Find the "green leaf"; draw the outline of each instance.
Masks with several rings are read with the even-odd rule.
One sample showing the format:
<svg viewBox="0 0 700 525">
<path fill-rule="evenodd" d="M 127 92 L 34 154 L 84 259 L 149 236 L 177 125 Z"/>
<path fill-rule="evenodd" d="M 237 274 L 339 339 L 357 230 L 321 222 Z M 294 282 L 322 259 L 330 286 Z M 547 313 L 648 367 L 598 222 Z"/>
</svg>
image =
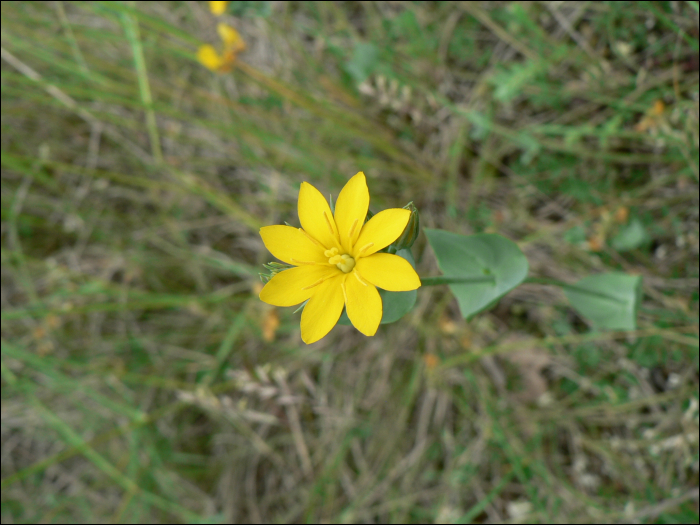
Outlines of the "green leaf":
<svg viewBox="0 0 700 525">
<path fill-rule="evenodd" d="M 523 94 L 525 86 L 532 83 L 545 73 L 550 66 L 549 60 L 528 60 L 521 63 L 514 63 L 508 67 L 503 67 L 497 70 L 488 81 L 494 86 L 494 99 L 501 102 L 508 103 Z"/>
<path fill-rule="evenodd" d="M 625 330 L 636 330 L 636 312 L 641 296 L 642 277 L 615 272 L 587 276 L 574 285 L 564 287 L 564 292 L 574 308 L 583 316 L 589 320 L 596 329 Z"/>
<path fill-rule="evenodd" d="M 402 292 L 390 292 L 382 289 L 378 289 L 382 300 L 383 313 L 381 323 L 379 324 L 388 324 L 397 321 L 412 309 L 415 303 L 417 295 L 417 290 L 406 291 Z M 410 250 L 404 249 L 396 252 L 396 255 L 400 256 L 409 261 L 415 269 L 415 262 Z M 352 325 L 344 309 L 337 324 L 348 325 Z"/>
<path fill-rule="evenodd" d="M 629 251 L 638 248 L 648 242 L 650 239 L 649 235 L 639 219 L 634 217 L 629 224 L 622 228 L 618 234 L 613 238 L 611 244 L 613 248 L 619 252 Z"/>
<path fill-rule="evenodd" d="M 586 231 L 581 225 L 577 225 L 566 231 L 563 236 L 564 240 L 569 243 L 574 244 L 583 244 L 586 240 Z"/>
<path fill-rule="evenodd" d="M 470 137 L 475 140 L 483 140 L 488 134 L 492 127 L 492 120 L 486 115 L 477 111 L 470 111 L 465 115 L 469 121 L 473 126 L 470 133 Z"/>
<path fill-rule="evenodd" d="M 355 46 L 352 57 L 344 66 L 345 70 L 353 79 L 358 85 L 367 79 L 377 66 L 379 59 L 379 51 L 376 46 L 370 43 L 359 42 Z"/>
<path fill-rule="evenodd" d="M 228 5 L 228 9 L 231 14 L 238 17 L 254 17 L 256 16 L 266 18 L 272 13 L 272 2 L 268 1 L 238 1 L 236 2 L 232 2 Z"/>
<path fill-rule="evenodd" d="M 423 229 L 436 256 L 440 269 L 447 278 L 477 279 L 487 277 L 493 277 L 493 282 L 470 282 L 449 284 L 450 289 L 457 299 L 462 315 L 467 319 L 495 304 L 503 296 L 522 282 L 526 278 L 528 271 L 528 261 L 516 244 L 508 239 L 497 234 L 480 234 L 465 236 L 435 229 Z"/>
<path fill-rule="evenodd" d="M 542 147 L 539 141 L 531 135 L 527 133 L 521 133 L 517 135 L 517 140 L 524 150 L 520 158 L 521 162 L 526 165 L 529 165 L 532 161 L 541 151 Z"/>
</svg>

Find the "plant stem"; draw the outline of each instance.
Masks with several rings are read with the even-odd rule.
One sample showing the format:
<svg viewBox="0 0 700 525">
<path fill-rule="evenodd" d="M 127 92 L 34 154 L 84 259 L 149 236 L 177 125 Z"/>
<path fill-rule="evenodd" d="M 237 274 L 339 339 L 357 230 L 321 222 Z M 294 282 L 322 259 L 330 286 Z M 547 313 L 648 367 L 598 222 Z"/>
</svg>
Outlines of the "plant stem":
<svg viewBox="0 0 700 525">
<path fill-rule="evenodd" d="M 163 163 L 163 157 L 155 112 L 153 106 L 150 84 L 139 31 L 138 20 L 133 16 L 124 12 L 122 15 L 122 20 L 127 39 L 131 45 L 138 82 L 141 99 L 145 109 L 146 125 L 151 145 L 154 162 L 159 165 Z M 128 7 L 135 8 L 134 2 L 131 2 Z"/>
<path fill-rule="evenodd" d="M 616 297 L 599 291 L 596 291 L 570 284 L 554 279 L 533 277 L 529 277 L 523 282 L 527 283 L 551 285 L 558 286 L 565 289 L 569 289 L 580 293 L 605 299 L 621 304 L 627 304 L 627 302 Z"/>
<path fill-rule="evenodd" d="M 495 283 L 495 276 L 461 277 L 433 276 L 435 277 L 420 277 L 422 286 L 432 286 L 446 284 L 472 284 L 489 282 L 491 283 Z"/>
</svg>

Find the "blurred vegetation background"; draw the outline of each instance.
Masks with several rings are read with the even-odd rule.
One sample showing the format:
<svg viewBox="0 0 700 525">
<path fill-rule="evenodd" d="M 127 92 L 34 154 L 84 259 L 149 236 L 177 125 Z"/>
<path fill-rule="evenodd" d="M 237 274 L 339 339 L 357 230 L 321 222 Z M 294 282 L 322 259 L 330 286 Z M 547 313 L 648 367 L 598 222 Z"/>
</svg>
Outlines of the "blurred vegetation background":
<svg viewBox="0 0 700 525">
<path fill-rule="evenodd" d="M 395 2 L 232 2 L 218 18 L 205 2 L 2 2 L 2 523 L 185 523 L 427 523 L 677 523 L 698 521 L 698 2 Z M 574 282 L 587 274 L 617 270 L 644 276 L 644 294 L 636 332 L 596 332 L 570 309 L 559 287 L 523 284 L 492 309 L 466 323 L 446 287 L 421 288 L 415 311 L 369 338 L 341 325 L 322 341 L 306 347 L 299 336 L 299 314 L 259 302 L 261 264 L 272 260 L 257 232 L 265 224 L 298 223 L 295 198 L 303 180 L 333 195 L 360 169 L 368 175 L 373 211 L 415 202 L 424 225 L 459 233 L 496 232 L 516 241 L 529 258 L 531 276 Z M 246 45 L 229 71 L 211 72 L 195 59 L 200 44 L 221 45 L 216 28 L 220 20 L 237 29 Z M 438 275 L 436 261 L 422 234 L 413 249 L 421 276 Z"/>
</svg>

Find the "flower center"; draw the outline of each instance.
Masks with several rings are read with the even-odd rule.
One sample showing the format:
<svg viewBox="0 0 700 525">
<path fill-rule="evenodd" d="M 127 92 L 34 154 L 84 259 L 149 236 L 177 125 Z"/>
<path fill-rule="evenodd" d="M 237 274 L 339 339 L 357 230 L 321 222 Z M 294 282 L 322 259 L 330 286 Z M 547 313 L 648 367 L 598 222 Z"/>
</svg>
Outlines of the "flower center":
<svg viewBox="0 0 700 525">
<path fill-rule="evenodd" d="M 328 262 L 335 265 L 342 271 L 345 273 L 349 273 L 353 269 L 355 265 L 355 261 L 350 255 L 346 254 L 339 254 L 337 248 L 332 248 L 325 251 L 324 255 L 329 258 Z"/>
</svg>

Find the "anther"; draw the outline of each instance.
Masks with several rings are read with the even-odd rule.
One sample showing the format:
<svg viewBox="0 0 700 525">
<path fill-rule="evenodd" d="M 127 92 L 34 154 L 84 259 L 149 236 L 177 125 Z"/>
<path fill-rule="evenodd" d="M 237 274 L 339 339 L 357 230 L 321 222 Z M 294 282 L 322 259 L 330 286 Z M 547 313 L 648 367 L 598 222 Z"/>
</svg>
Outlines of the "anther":
<svg viewBox="0 0 700 525">
<path fill-rule="evenodd" d="M 330 220 L 327 215 L 325 211 L 323 213 L 327 225 L 332 236 L 333 235 L 335 238 L 335 231 L 332 225 Z"/>
<path fill-rule="evenodd" d="M 312 261 L 303 261 L 292 258 L 289 259 L 294 263 L 298 265 L 322 265 L 323 263 L 316 262 Z"/>
<path fill-rule="evenodd" d="M 320 279 L 311 285 L 302 288 L 302 290 L 306 290 L 314 287 L 320 284 L 328 278 L 322 278 Z"/>
<path fill-rule="evenodd" d="M 345 303 L 346 304 L 348 303 L 347 292 L 346 293 L 345 282 L 345 278 L 343 278 L 343 279 L 341 282 L 341 287 L 343 292 Z"/>
<path fill-rule="evenodd" d="M 322 248 L 325 248 L 320 242 L 315 239 L 304 230 L 301 228 L 299 228 L 299 231 L 303 233 L 307 238 L 313 242 L 313 243 Z"/>
<path fill-rule="evenodd" d="M 348 236 L 348 237 L 351 243 L 352 241 L 352 237 L 358 223 L 358 219 L 355 219 L 349 231 Z"/>
<path fill-rule="evenodd" d="M 353 273 L 359 282 L 365 286 L 367 286 L 367 282 L 366 284 L 360 276 L 358 271 L 357 273 L 357 270 L 354 270 Z"/>
<path fill-rule="evenodd" d="M 359 250 L 358 255 L 361 255 L 364 251 L 368 249 L 374 245 L 375 244 L 371 242 L 365 245 Z"/>
</svg>

